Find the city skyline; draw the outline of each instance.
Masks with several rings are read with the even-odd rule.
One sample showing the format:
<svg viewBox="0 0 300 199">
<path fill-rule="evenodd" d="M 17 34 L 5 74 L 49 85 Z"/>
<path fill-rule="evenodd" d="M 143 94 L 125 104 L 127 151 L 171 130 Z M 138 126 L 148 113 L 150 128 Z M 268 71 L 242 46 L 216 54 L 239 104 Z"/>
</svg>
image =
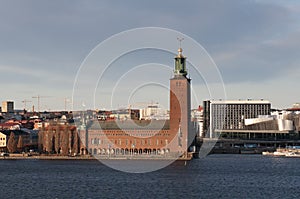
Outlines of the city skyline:
<svg viewBox="0 0 300 199">
<path fill-rule="evenodd" d="M 33 105 L 38 109 L 37 96 L 49 96 L 40 100 L 40 110 L 64 110 L 67 98 L 67 109 L 71 110 L 69 102 L 72 96 L 72 91 L 75 78 L 81 64 L 90 51 L 101 42 L 113 35 L 129 29 L 152 26 L 173 29 L 188 35 L 202 45 L 212 57 L 219 69 L 225 85 L 227 99 L 265 99 L 271 101 L 273 108 L 287 108 L 300 101 L 300 95 L 295 90 L 299 85 L 299 69 L 300 59 L 298 55 L 300 41 L 298 36 L 300 31 L 299 19 L 300 15 L 300 3 L 293 1 L 220 1 L 199 2 L 195 1 L 183 5 L 169 1 L 159 2 L 159 4 L 134 1 L 129 3 L 104 1 L 100 2 L 94 1 L 74 1 L 70 5 L 67 0 L 60 3 L 27 1 L 3 1 L 0 10 L 1 33 L 0 40 L 1 44 L 0 48 L 1 88 L 2 93 L 0 101 L 13 100 L 17 109 L 22 109 L 24 105 L 21 101 L 28 100 L 27 109 Z M 200 97 L 200 102 L 210 98 L 201 83 L 195 84 L 196 80 L 191 72 L 193 84 Z M 162 95 L 148 99 L 148 102 L 157 101 L 168 109 L 167 104 L 168 92 Z M 168 60 L 164 64 L 172 68 L 174 55 L 165 52 L 160 60 Z M 146 56 L 140 56 L 140 63 L 150 63 Z M 169 78 L 169 68 L 164 73 L 163 79 Z M 186 48 L 183 40 L 184 55 L 189 59 L 189 54 L 185 53 Z M 120 106 L 127 105 L 127 100 L 119 102 Z M 161 72 L 159 66 L 155 66 L 155 71 Z M 103 108 L 109 109 L 108 105 L 103 103 Z M 174 37 L 174 46 L 179 46 Z M 126 63 L 131 63 L 129 59 L 125 59 Z M 196 109 L 196 103 L 191 107 Z M 172 53 L 176 54 L 176 47 Z M 144 74 L 140 73 L 142 79 Z"/>
</svg>

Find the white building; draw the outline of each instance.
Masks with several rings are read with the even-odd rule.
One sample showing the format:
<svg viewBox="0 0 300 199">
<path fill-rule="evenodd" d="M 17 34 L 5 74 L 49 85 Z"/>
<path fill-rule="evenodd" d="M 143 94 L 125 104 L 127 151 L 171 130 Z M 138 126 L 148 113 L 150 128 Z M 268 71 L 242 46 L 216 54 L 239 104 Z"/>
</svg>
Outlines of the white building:
<svg viewBox="0 0 300 199">
<path fill-rule="evenodd" d="M 197 131 L 198 137 L 204 137 L 203 124 L 203 109 L 200 105 L 198 108 L 199 109 L 193 109 L 191 112 L 191 116 L 192 120 L 196 126 L 195 126 Z"/>
<path fill-rule="evenodd" d="M 156 104 L 151 104 L 146 106 L 145 108 L 141 108 L 140 111 L 140 120 L 167 120 L 169 119 L 169 115 L 167 111 L 160 107 L 158 103 L 154 103 Z"/>
<path fill-rule="evenodd" d="M 6 147 L 7 145 L 6 146 L 7 140 L 7 136 L 4 134 L 0 132 L 0 148 Z"/>
</svg>

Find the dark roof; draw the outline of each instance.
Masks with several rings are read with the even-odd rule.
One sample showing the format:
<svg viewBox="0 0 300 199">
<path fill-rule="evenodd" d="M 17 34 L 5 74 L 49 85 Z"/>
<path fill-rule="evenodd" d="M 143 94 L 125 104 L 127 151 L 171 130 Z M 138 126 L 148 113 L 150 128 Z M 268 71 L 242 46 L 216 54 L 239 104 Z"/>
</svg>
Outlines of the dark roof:
<svg viewBox="0 0 300 199">
<path fill-rule="evenodd" d="M 6 135 L 6 136 L 10 136 L 11 132 L 14 132 L 15 136 L 24 135 L 28 135 L 30 134 L 26 132 L 21 130 L 1 130 L 0 132 Z"/>
<path fill-rule="evenodd" d="M 300 111 L 300 108 L 296 107 L 292 108 L 288 108 L 287 111 Z"/>
<path fill-rule="evenodd" d="M 170 128 L 169 125 L 169 120 L 127 120 L 123 121 L 117 120 L 113 120 L 111 121 L 94 121 L 89 128 L 92 129 L 112 130 L 118 130 L 122 129 L 127 130 L 167 130 Z"/>
</svg>

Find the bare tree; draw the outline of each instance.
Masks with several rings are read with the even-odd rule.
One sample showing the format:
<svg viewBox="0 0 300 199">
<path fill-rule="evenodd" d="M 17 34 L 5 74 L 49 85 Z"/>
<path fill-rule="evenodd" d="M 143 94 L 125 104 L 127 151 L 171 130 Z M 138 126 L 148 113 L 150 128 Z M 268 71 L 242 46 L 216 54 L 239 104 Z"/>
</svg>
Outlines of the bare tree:
<svg viewBox="0 0 300 199">
<path fill-rule="evenodd" d="M 19 152 L 22 152 L 23 150 L 24 145 L 23 142 L 23 138 L 20 134 L 19 137 L 17 145 L 17 148 Z"/>
<path fill-rule="evenodd" d="M 55 151 L 58 155 L 60 152 L 60 129 L 58 125 L 56 126 L 55 139 Z"/>
<path fill-rule="evenodd" d="M 44 136 L 46 129 L 45 131 L 45 127 L 41 127 L 43 128 L 39 131 L 38 136 L 38 151 L 41 152 L 43 151 L 44 143 Z"/>
<path fill-rule="evenodd" d="M 63 130 L 60 135 L 61 135 L 61 141 L 62 155 L 68 155 L 69 151 L 67 150 L 69 150 L 68 145 L 69 147 L 69 139 L 68 130 L 65 126 L 63 129 Z"/>
<path fill-rule="evenodd" d="M 9 152 L 9 153 L 13 153 L 17 151 L 17 143 L 15 139 L 15 135 L 14 132 L 11 132 L 10 136 L 8 141 L 7 148 Z"/>
<path fill-rule="evenodd" d="M 72 155 L 75 154 L 77 155 L 79 152 L 78 147 L 79 149 L 79 140 L 78 136 L 79 138 L 77 131 L 75 130 L 72 131 L 73 137 L 73 144 L 72 151 Z"/>
</svg>

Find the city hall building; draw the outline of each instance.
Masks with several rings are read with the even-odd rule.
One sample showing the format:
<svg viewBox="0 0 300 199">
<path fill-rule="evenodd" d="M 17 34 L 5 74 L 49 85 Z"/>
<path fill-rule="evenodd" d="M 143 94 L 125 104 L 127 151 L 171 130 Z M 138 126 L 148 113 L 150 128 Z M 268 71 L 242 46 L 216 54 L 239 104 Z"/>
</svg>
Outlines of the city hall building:
<svg viewBox="0 0 300 199">
<path fill-rule="evenodd" d="M 82 152 L 87 151 L 94 155 L 105 155 L 142 154 L 165 155 L 185 155 L 187 151 L 192 138 L 193 132 L 191 121 L 191 108 L 190 85 L 191 79 L 187 77 L 186 58 L 182 53 L 182 49 L 178 48 L 178 54 L 175 58 L 175 65 L 174 74 L 170 81 L 170 120 L 124 120 L 102 121 L 95 121 L 84 128 L 79 128 L 79 135 L 84 148 L 80 148 Z"/>
<path fill-rule="evenodd" d="M 82 120 L 80 125 L 76 126 L 80 140 L 74 133 L 74 128 L 70 126 L 63 128 L 61 124 L 53 124 L 43 128 L 40 134 L 44 137 L 40 139 L 43 150 L 47 152 L 53 152 L 60 153 L 61 150 L 64 154 L 68 152 L 71 153 L 114 156 L 112 155 L 136 155 L 140 154 L 147 155 L 161 155 L 177 157 L 187 155 L 188 148 L 195 136 L 195 131 L 191 124 L 191 100 L 190 87 L 191 79 L 187 77 L 186 58 L 182 53 L 182 49 L 179 47 L 177 56 L 175 56 L 175 65 L 174 74 L 170 81 L 170 120 L 146 120 L 130 119 L 98 120 L 86 121 Z"/>
</svg>

